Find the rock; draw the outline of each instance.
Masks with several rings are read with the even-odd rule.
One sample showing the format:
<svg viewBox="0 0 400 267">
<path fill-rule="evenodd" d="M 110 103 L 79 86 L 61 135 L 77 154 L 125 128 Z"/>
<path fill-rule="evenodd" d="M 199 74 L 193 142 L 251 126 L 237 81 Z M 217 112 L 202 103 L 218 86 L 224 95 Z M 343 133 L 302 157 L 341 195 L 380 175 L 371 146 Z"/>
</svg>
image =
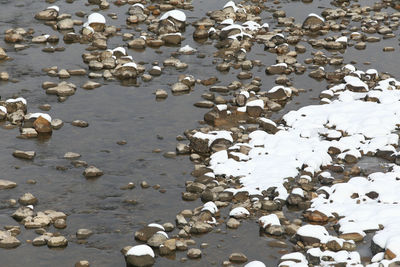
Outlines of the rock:
<svg viewBox="0 0 400 267">
<path fill-rule="evenodd" d="M 227 222 L 226 224 L 228 228 L 235 229 L 237 229 L 240 225 L 240 221 L 239 221 L 234 218 L 230 218 Z"/>
<path fill-rule="evenodd" d="M 67 227 L 66 220 L 64 219 L 58 219 L 54 221 L 54 227 L 58 229 L 63 229 Z"/>
<path fill-rule="evenodd" d="M 169 34 L 165 34 L 161 36 L 161 40 L 162 40 L 166 43 L 164 44 L 176 45 L 180 44 L 182 40 L 182 37 L 180 33 L 173 33 Z"/>
<path fill-rule="evenodd" d="M 0 248 L 14 248 L 19 246 L 20 245 L 20 241 L 18 239 L 11 235 L 12 234 L 8 231 L 1 231 L 0 229 Z"/>
<path fill-rule="evenodd" d="M 38 136 L 38 132 L 34 129 L 32 128 L 22 128 L 21 131 L 21 136 L 27 138 L 33 138 Z"/>
<path fill-rule="evenodd" d="M 128 46 L 129 48 L 138 49 L 144 49 L 146 46 L 146 41 L 142 38 L 137 38 L 133 40 L 132 39 L 129 43 L 128 41 Z"/>
<path fill-rule="evenodd" d="M 82 87 L 84 89 L 89 90 L 97 88 L 101 86 L 101 84 L 96 82 L 91 81 L 87 81 Z"/>
<path fill-rule="evenodd" d="M 90 166 L 88 167 L 87 167 L 83 173 L 83 175 L 87 178 L 98 177 L 103 175 L 103 171 L 102 171 L 96 167 L 94 166 Z"/>
<path fill-rule="evenodd" d="M 128 265 L 128 266 L 143 267 L 147 266 L 151 266 L 155 263 L 154 256 L 155 256 L 153 251 L 149 246 L 145 245 L 137 245 L 128 250 L 126 254 L 126 258 L 125 258 Z"/>
<path fill-rule="evenodd" d="M 50 238 L 51 237 L 46 235 L 43 235 L 39 236 L 33 239 L 32 244 L 32 245 L 36 246 L 40 246 L 47 245 L 47 243 Z"/>
<path fill-rule="evenodd" d="M 323 26 L 325 22 L 323 18 L 318 16 L 314 14 L 310 14 L 305 20 L 302 25 L 303 28 L 308 29 L 312 29 L 319 26 L 319 27 Z"/>
<path fill-rule="evenodd" d="M 172 89 L 172 93 L 176 94 L 183 93 L 190 91 L 190 88 L 185 84 L 180 82 L 173 84 L 171 91 Z"/>
<path fill-rule="evenodd" d="M 63 247 L 67 246 L 68 242 L 68 240 L 63 236 L 59 236 L 55 237 L 52 237 L 48 240 L 47 245 L 50 247 Z"/>
<path fill-rule="evenodd" d="M 26 151 L 16 150 L 13 152 L 13 156 L 17 158 L 26 159 L 30 160 L 34 158 L 36 154 L 34 151 Z"/>
<path fill-rule="evenodd" d="M 165 234 L 161 233 L 155 233 L 154 235 L 150 237 L 147 241 L 147 244 L 152 247 L 159 247 L 167 240 L 167 236 Z"/>
<path fill-rule="evenodd" d="M 363 240 L 364 238 L 364 236 L 358 233 L 348 233 L 344 234 L 340 234 L 339 237 L 340 238 L 347 240 L 352 240 L 356 242 L 359 242 Z"/>
<path fill-rule="evenodd" d="M 243 263 L 248 261 L 247 257 L 242 253 L 233 253 L 229 256 L 229 260 L 234 263 Z"/>
<path fill-rule="evenodd" d="M 192 248 L 188 250 L 187 254 L 188 258 L 193 259 L 195 259 L 200 258 L 202 253 L 200 249 L 194 248 Z"/>
<path fill-rule="evenodd" d="M 176 150 L 177 154 L 182 155 L 191 153 L 190 152 L 190 148 L 187 144 L 179 143 L 178 143 L 176 147 Z"/>
<path fill-rule="evenodd" d="M 81 120 L 75 120 L 73 121 L 72 121 L 71 125 L 78 127 L 84 128 L 89 126 L 89 123 L 85 121 Z"/>
<path fill-rule="evenodd" d="M 202 108 L 211 108 L 215 105 L 214 104 L 212 101 L 204 100 L 203 101 L 199 101 L 194 104 L 194 106 Z"/>
<path fill-rule="evenodd" d="M 75 267 L 89 267 L 90 265 L 89 261 L 85 260 L 82 260 L 80 261 L 76 263 L 75 262 Z"/>
<path fill-rule="evenodd" d="M 23 205 L 32 205 L 36 204 L 38 200 L 36 199 L 38 198 L 34 197 L 31 193 L 25 193 L 24 195 L 19 198 L 18 202 Z"/>
<path fill-rule="evenodd" d="M 303 216 L 308 220 L 312 222 L 327 222 L 329 219 L 329 217 L 319 211 L 315 210 L 316 211 L 306 211 Z"/>
<path fill-rule="evenodd" d="M 19 207 L 12 215 L 12 216 L 15 220 L 20 221 L 27 217 L 31 217 L 34 216 L 34 211 L 31 209 L 27 207 L 21 206 L 23 207 Z"/>
<path fill-rule="evenodd" d="M 57 26 L 57 28 L 60 30 L 68 30 L 73 29 L 74 25 L 74 23 L 72 19 L 65 19 L 58 21 Z"/>
<path fill-rule="evenodd" d="M 3 60 L 7 58 L 7 55 L 3 48 L 0 47 L 0 60 Z"/>
<path fill-rule="evenodd" d="M 76 159 L 81 157 L 81 155 L 77 153 L 71 152 L 66 152 L 63 157 L 66 159 Z"/>
<path fill-rule="evenodd" d="M 94 233 L 91 230 L 87 229 L 78 229 L 78 231 L 76 233 L 76 238 L 79 239 L 85 239 L 92 235 Z"/>
<path fill-rule="evenodd" d="M 51 122 L 47 120 L 41 116 L 40 116 L 33 122 L 33 126 L 35 130 L 39 133 L 51 133 L 52 131 Z"/>
<path fill-rule="evenodd" d="M 56 20 L 58 15 L 58 10 L 51 8 L 39 12 L 35 14 L 35 19 L 42 20 Z"/>
<path fill-rule="evenodd" d="M 35 217 L 31 218 L 25 218 L 24 220 L 24 224 L 25 228 L 30 229 L 45 227 L 51 224 L 51 218 L 42 212 L 38 212 L 38 213 Z"/>
<path fill-rule="evenodd" d="M 11 181 L 7 180 L 0 179 L 0 190 L 3 189 L 11 189 L 16 187 L 17 185 L 16 183 Z"/>
<path fill-rule="evenodd" d="M 146 226 L 135 232 L 135 239 L 139 240 L 140 241 L 146 242 L 155 234 L 159 231 L 162 231 L 162 229 L 157 227 L 150 226 Z"/>
<path fill-rule="evenodd" d="M 164 99 L 168 97 L 168 93 L 165 90 L 161 89 L 157 89 L 155 93 L 157 99 Z"/>
<path fill-rule="evenodd" d="M 55 130 L 57 130 L 61 128 L 64 124 L 62 120 L 58 119 L 52 119 L 51 124 L 52 128 Z"/>
<path fill-rule="evenodd" d="M 207 223 L 199 221 L 196 221 L 192 227 L 191 226 L 190 232 L 196 234 L 201 234 L 209 232 L 213 229 L 213 227 Z"/>
<path fill-rule="evenodd" d="M 65 78 L 70 78 L 71 75 L 70 74 L 67 70 L 63 69 L 61 69 L 58 73 L 58 77 L 60 78 L 67 79 Z"/>
</svg>

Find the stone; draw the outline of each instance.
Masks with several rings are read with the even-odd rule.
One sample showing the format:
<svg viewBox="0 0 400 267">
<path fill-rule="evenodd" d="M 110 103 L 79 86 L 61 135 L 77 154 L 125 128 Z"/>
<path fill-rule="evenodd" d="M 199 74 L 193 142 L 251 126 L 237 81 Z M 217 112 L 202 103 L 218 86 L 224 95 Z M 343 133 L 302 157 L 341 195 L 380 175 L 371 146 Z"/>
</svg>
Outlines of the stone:
<svg viewBox="0 0 400 267">
<path fill-rule="evenodd" d="M 39 236 L 33 239 L 32 244 L 32 245 L 36 246 L 40 246 L 47 245 L 47 243 L 50 238 L 50 237 L 46 235 L 43 235 Z"/>
<path fill-rule="evenodd" d="M 32 195 L 34 194 L 29 193 L 25 193 L 24 195 L 19 198 L 18 202 L 23 205 L 33 205 L 37 203 L 38 202 L 37 198 Z"/>
<path fill-rule="evenodd" d="M 168 93 L 165 90 L 161 89 L 157 89 L 155 93 L 157 99 L 164 99 L 168 97 Z"/>
<path fill-rule="evenodd" d="M 18 247 L 20 245 L 20 241 L 18 239 L 11 235 L 12 234 L 8 231 L 1 231 L 0 229 L 0 248 L 8 248 L 6 249 Z"/>
<path fill-rule="evenodd" d="M 172 89 L 172 93 L 177 94 L 181 93 L 185 93 L 191 90 L 190 89 L 186 84 L 180 82 L 173 84 L 171 91 Z"/>
<path fill-rule="evenodd" d="M 26 218 L 26 217 L 30 217 L 34 216 L 34 211 L 31 209 L 27 207 L 23 206 L 20 206 L 12 215 L 12 216 L 15 220 L 20 221 Z"/>
<path fill-rule="evenodd" d="M 58 119 L 52 119 L 51 124 L 52 128 L 55 130 L 57 130 L 61 128 L 64 124 L 62 120 Z"/>
<path fill-rule="evenodd" d="M 41 20 L 45 20 L 47 21 L 52 20 L 56 20 L 58 15 L 58 11 L 54 9 L 48 9 L 41 11 L 35 14 L 35 19 Z"/>
<path fill-rule="evenodd" d="M 21 136 L 27 138 L 34 138 L 38 136 L 38 132 L 35 129 L 31 128 L 22 128 L 21 131 Z"/>
<path fill-rule="evenodd" d="M 76 263 L 75 262 L 75 267 L 89 267 L 90 265 L 89 261 L 85 260 L 82 260 L 80 261 Z"/>
<path fill-rule="evenodd" d="M 243 263 L 248 261 L 247 257 L 242 253 L 233 253 L 229 256 L 229 260 L 234 263 Z"/>
<path fill-rule="evenodd" d="M 103 171 L 102 171 L 96 167 L 94 166 L 91 166 L 87 167 L 83 173 L 83 174 L 86 178 L 90 178 L 102 176 L 103 175 Z"/>
<path fill-rule="evenodd" d="M 61 30 L 68 30 L 73 29 L 74 25 L 74 23 L 72 19 L 66 18 L 68 19 L 65 19 L 58 21 L 57 26 L 58 29 Z"/>
<path fill-rule="evenodd" d="M 78 127 L 84 128 L 89 126 L 89 123 L 85 121 L 81 120 L 75 120 L 71 122 L 71 125 Z"/>
<path fill-rule="evenodd" d="M 27 159 L 30 160 L 34 158 L 36 154 L 35 151 L 26 151 L 16 150 L 13 152 L 13 156 L 17 158 L 23 159 Z"/>
<path fill-rule="evenodd" d="M 76 233 L 76 238 L 79 239 L 86 239 L 92 235 L 94 233 L 91 230 L 87 229 L 78 229 Z"/>
<path fill-rule="evenodd" d="M 0 47 L 0 60 L 3 60 L 7 58 L 7 55 L 3 48 Z"/>
<path fill-rule="evenodd" d="M 188 250 L 187 254 L 188 258 L 193 259 L 195 259 L 200 258 L 202 253 L 200 249 L 194 248 L 192 248 Z"/>
<path fill-rule="evenodd" d="M 101 86 L 101 84 L 96 82 L 91 81 L 87 81 L 82 87 L 84 89 L 89 90 L 97 88 Z"/>
<path fill-rule="evenodd" d="M 63 229 L 67 227 L 66 220 L 64 219 L 58 219 L 54 221 L 54 227 L 58 229 Z"/>
<path fill-rule="evenodd" d="M 235 229 L 237 229 L 240 225 L 240 221 L 238 221 L 238 220 L 234 218 L 230 218 L 227 222 L 226 224 L 228 228 Z"/>
<path fill-rule="evenodd" d="M 51 133 L 52 131 L 51 122 L 50 122 L 41 116 L 40 116 L 33 122 L 33 126 L 35 130 L 39 133 Z"/>
<path fill-rule="evenodd" d="M 146 226 L 142 228 L 135 232 L 135 239 L 139 240 L 140 241 L 146 242 L 155 234 L 159 231 L 161 231 L 163 230 L 157 227 L 150 226 Z"/>
<path fill-rule="evenodd" d="M 81 155 L 77 153 L 73 152 L 66 152 L 63 157 L 66 159 L 76 159 L 81 157 Z"/>
<path fill-rule="evenodd" d="M 7 180 L 0 179 L 0 190 L 3 189 L 11 189 L 16 187 L 17 185 L 16 183 L 11 181 Z"/>
<path fill-rule="evenodd" d="M 68 240 L 63 236 L 59 236 L 55 237 L 52 237 L 48 240 L 47 245 L 50 247 L 63 247 L 67 246 L 68 242 Z"/>
<path fill-rule="evenodd" d="M 126 254 L 126 258 L 127 266 L 144 267 L 148 266 L 152 266 L 155 262 L 154 257 L 154 253 L 152 249 L 149 246 L 145 245 L 140 245 L 130 248 Z"/>
<path fill-rule="evenodd" d="M 154 235 L 150 237 L 147 241 L 147 244 L 152 247 L 160 247 L 167 239 L 166 235 L 165 235 L 161 233 L 155 233 Z"/>
<path fill-rule="evenodd" d="M 213 229 L 213 227 L 207 223 L 199 221 L 196 221 L 192 227 L 191 226 L 190 232 L 196 234 L 201 234 L 209 232 Z"/>
</svg>

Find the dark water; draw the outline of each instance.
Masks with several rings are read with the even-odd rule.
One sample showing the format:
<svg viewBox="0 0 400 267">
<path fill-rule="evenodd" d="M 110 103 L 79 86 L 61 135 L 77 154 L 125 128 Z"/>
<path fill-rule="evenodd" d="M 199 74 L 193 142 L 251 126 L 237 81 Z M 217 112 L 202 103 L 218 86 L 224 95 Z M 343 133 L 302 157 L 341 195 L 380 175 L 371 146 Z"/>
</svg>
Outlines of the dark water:
<svg viewBox="0 0 400 267">
<path fill-rule="evenodd" d="M 0 95 L 4 99 L 17 95 L 27 98 L 29 112 L 39 111 L 38 106 L 45 103 L 53 105 L 49 115 L 63 120 L 66 124 L 47 141 L 17 139 L 18 129 L 8 130 L 0 128 L 0 178 L 15 181 L 19 185 L 14 189 L 0 192 L 0 226 L 18 224 L 9 216 L 17 209 L 8 207 L 6 201 L 11 198 L 17 199 L 26 192 L 30 192 L 40 199 L 35 211 L 51 209 L 68 213 L 67 228 L 63 230 L 49 228 L 49 232 L 59 232 L 69 239 L 69 245 L 65 249 L 59 250 L 33 246 L 25 241 L 34 239 L 37 235 L 33 230 L 22 229 L 18 239 L 23 243 L 16 249 L 0 251 L 1 266 L 73 266 L 78 260 L 89 260 L 92 266 L 125 266 L 125 261 L 119 250 L 125 246 L 137 244 L 133 237 L 134 232 L 147 223 L 173 221 L 177 212 L 199 206 L 201 202 L 185 202 L 181 200 L 181 193 L 193 167 L 187 156 L 168 160 L 162 156 L 163 152 L 175 150 L 175 137 L 187 129 L 196 128 L 205 111 L 192 106 L 208 88 L 197 84 L 194 91 L 187 95 L 179 96 L 170 95 L 165 101 L 157 102 L 153 94 L 156 89 L 160 88 L 168 90 L 181 73 L 193 74 L 198 80 L 217 75 L 221 85 L 227 85 L 235 79 L 240 70 L 232 70 L 227 74 L 216 73 L 212 53 L 216 51 L 211 43 L 201 44 L 194 42 L 192 38 L 193 27 L 187 27 L 184 44 L 188 44 L 207 56 L 200 60 L 196 55 L 180 56 L 181 60 L 189 64 L 189 68 L 182 71 L 166 68 L 163 75 L 147 83 L 141 82 L 138 87 L 121 86 L 118 82 L 100 80 L 102 87 L 89 91 L 79 88 L 87 81 L 88 77 L 73 77 L 67 80 L 77 85 L 78 89 L 66 102 L 58 103 L 56 97 L 45 94 L 40 84 L 45 81 L 58 82 L 58 78 L 48 77 L 41 69 L 45 67 L 56 66 L 60 69 L 87 68 L 80 58 L 86 47 L 79 44 L 65 45 L 66 51 L 49 54 L 41 51 L 44 45 L 32 44 L 28 49 L 16 52 L 11 45 L 3 43 L 4 31 L 9 28 L 33 28 L 36 36 L 45 33 L 63 35 L 33 19 L 33 15 L 51 4 L 37 0 L 9 1 L 2 0 L 0 4 L 0 44 L 14 60 L 0 63 L 0 71 L 6 71 L 19 82 L 0 82 Z M 204 250 L 201 260 L 185 262 L 189 266 L 204 266 L 219 265 L 233 252 L 244 252 L 250 260 L 262 260 L 269 266 L 274 266 L 280 257 L 279 250 L 267 247 L 268 238 L 259 236 L 258 226 L 252 218 L 242 223 L 238 230 L 226 230 L 224 224 L 217 227 L 222 232 L 193 238 L 197 247 L 204 241 L 211 245 Z M 396 64 L 400 58 L 398 53 L 381 53 L 383 44 L 398 47 L 398 40 L 393 39 L 375 44 L 368 44 L 367 50 L 359 51 L 349 48 L 344 55 L 346 64 L 354 59 L 362 69 L 362 62 L 371 61 L 373 68 L 400 76 Z M 319 82 L 309 78 L 305 75 L 299 76 L 292 74 L 290 78 L 296 88 L 313 89 L 296 97 L 280 112 L 273 117 L 278 118 L 289 110 L 319 102 L 315 99 L 326 86 L 326 82 Z M 299 23 L 311 12 L 320 13 L 323 7 L 328 7 L 328 1 L 319 0 L 307 5 L 299 1 L 282 1 L 281 5 L 265 4 L 276 8 L 283 5 L 288 16 L 294 16 Z M 247 59 L 259 59 L 266 65 L 253 68 L 253 75 L 262 77 L 262 90 L 267 90 L 274 86 L 275 77 L 264 75 L 265 67 L 275 63 L 275 55 L 265 52 L 262 45 L 255 44 Z M 69 151 L 80 153 L 83 160 L 102 169 L 105 173 L 101 178 L 87 180 L 82 176 L 83 168 L 75 168 L 62 156 Z M 148 69 L 154 60 L 161 62 L 179 48 L 175 47 L 163 47 L 161 55 L 151 48 L 141 51 L 128 50 L 136 62 L 144 61 Z M 204 0 L 194 2 L 195 10 L 186 12 L 189 23 L 205 16 L 206 11 L 221 8 L 225 2 Z M 118 20 L 107 19 L 108 24 L 122 27 L 122 32 L 133 32 L 137 37 L 140 33 L 126 27 L 125 22 L 128 5 L 117 7 L 111 3 L 110 9 L 100 13 L 106 14 L 114 12 L 118 14 Z M 73 14 L 80 9 L 89 13 L 96 6 L 85 6 L 86 1 L 76 1 L 72 4 L 57 0 L 61 13 L 71 13 L 73 19 L 80 19 Z M 13 158 L 12 153 L 15 149 L 36 150 L 37 156 L 33 162 Z M 85 244 L 78 244 L 73 236 L 78 228 L 89 228 L 95 232 Z M 175 266 L 179 264 L 179 259 L 186 256 L 186 252 L 178 252 L 175 260 L 159 257 L 156 261 L 156 266 Z M 151 188 L 142 190 L 138 184 L 144 179 L 152 185 L 159 184 L 167 193 L 162 193 Z M 89 121 L 89 128 L 72 127 L 69 123 L 77 118 Z M 117 36 L 108 41 L 108 48 L 124 45 L 121 37 Z M 275 27 L 271 12 L 262 12 L 263 21 Z M 133 181 L 138 186 L 132 190 L 120 190 L 121 186 Z M 299 63 L 311 55 L 307 53 L 298 57 Z M 139 203 L 135 205 L 123 203 L 132 198 Z M 127 145 L 121 146 L 115 143 L 123 139 L 127 141 Z M 25 183 L 31 178 L 38 182 L 34 185 Z M 155 149 L 162 149 L 162 153 L 151 153 Z M 64 171 L 57 170 L 57 166 L 67 167 Z M 140 25 L 141 30 L 146 30 L 146 25 Z M 65 46 L 61 40 L 58 45 Z"/>
</svg>

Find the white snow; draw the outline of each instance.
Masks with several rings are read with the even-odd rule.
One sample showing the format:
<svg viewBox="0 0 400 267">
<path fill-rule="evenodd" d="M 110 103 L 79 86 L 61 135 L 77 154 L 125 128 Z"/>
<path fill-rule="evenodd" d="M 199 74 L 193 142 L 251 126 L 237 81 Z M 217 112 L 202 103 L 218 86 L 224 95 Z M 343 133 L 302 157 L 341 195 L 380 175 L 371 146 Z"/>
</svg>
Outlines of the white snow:
<svg viewBox="0 0 400 267">
<path fill-rule="evenodd" d="M 47 120 L 47 121 L 51 123 L 52 120 L 51 116 L 45 113 L 31 113 L 33 114 L 28 114 L 27 117 L 27 119 L 34 118 L 42 117 L 43 118 Z"/>
<path fill-rule="evenodd" d="M 89 25 L 93 23 L 105 24 L 106 23 L 106 19 L 105 18 L 102 14 L 98 13 L 93 13 L 88 16 L 88 20 L 87 21 Z"/>
<path fill-rule="evenodd" d="M 148 227 L 155 227 L 161 229 L 163 231 L 165 231 L 165 229 L 162 225 L 155 223 L 152 223 L 148 224 Z"/>
<path fill-rule="evenodd" d="M 7 114 L 7 110 L 6 107 L 2 106 L 0 106 L 0 111 Z"/>
<path fill-rule="evenodd" d="M 314 13 L 311 13 L 307 16 L 310 17 L 316 17 L 322 21 L 325 22 L 325 19 L 318 15 Z"/>
<path fill-rule="evenodd" d="M 230 217 L 237 217 L 246 216 L 250 215 L 249 211 L 246 208 L 242 207 L 239 207 L 232 209 L 229 214 Z"/>
<path fill-rule="evenodd" d="M 212 214 L 216 214 L 214 213 L 218 212 L 218 209 L 214 202 L 210 201 L 206 203 L 203 206 L 202 211 L 208 211 Z"/>
<path fill-rule="evenodd" d="M 55 5 L 51 6 L 50 6 L 45 9 L 47 10 L 52 9 L 57 11 L 58 13 L 59 11 L 59 7 Z"/>
<path fill-rule="evenodd" d="M 170 17 L 176 20 L 181 22 L 185 22 L 186 21 L 186 17 L 185 13 L 179 10 L 171 10 L 165 13 L 161 16 L 160 20 L 164 20 L 169 18 Z"/>
<path fill-rule="evenodd" d="M 263 262 L 259 261 L 252 261 L 248 263 L 243 267 L 266 267 L 266 266 Z"/>
<path fill-rule="evenodd" d="M 185 46 L 180 48 L 179 51 L 181 53 L 191 53 L 197 51 L 197 50 L 189 46 L 190 45 L 185 45 Z"/>
<path fill-rule="evenodd" d="M 9 103 L 22 102 L 25 106 L 27 103 L 26 99 L 22 97 L 19 97 L 15 99 L 10 98 L 12 99 L 8 99 L 7 98 L 6 103 Z"/>
</svg>

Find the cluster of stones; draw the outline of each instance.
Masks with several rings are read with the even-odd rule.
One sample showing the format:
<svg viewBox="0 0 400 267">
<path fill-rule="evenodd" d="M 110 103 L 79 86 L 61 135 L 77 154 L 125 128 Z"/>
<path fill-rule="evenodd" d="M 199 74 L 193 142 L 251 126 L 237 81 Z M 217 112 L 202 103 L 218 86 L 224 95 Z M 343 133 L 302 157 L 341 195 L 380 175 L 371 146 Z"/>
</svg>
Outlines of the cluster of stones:
<svg viewBox="0 0 400 267">
<path fill-rule="evenodd" d="M 8 127 L 11 128 L 18 126 L 20 129 L 20 138 L 35 138 L 39 136 L 46 136 L 51 135 L 52 131 L 60 129 L 63 125 L 63 122 L 59 119 L 52 119 L 48 114 L 42 113 L 27 113 L 27 101 L 23 98 L 18 98 L 14 99 L 9 99 L 5 101 L 0 101 L 0 121 L 5 121 L 9 122 Z"/>
</svg>

